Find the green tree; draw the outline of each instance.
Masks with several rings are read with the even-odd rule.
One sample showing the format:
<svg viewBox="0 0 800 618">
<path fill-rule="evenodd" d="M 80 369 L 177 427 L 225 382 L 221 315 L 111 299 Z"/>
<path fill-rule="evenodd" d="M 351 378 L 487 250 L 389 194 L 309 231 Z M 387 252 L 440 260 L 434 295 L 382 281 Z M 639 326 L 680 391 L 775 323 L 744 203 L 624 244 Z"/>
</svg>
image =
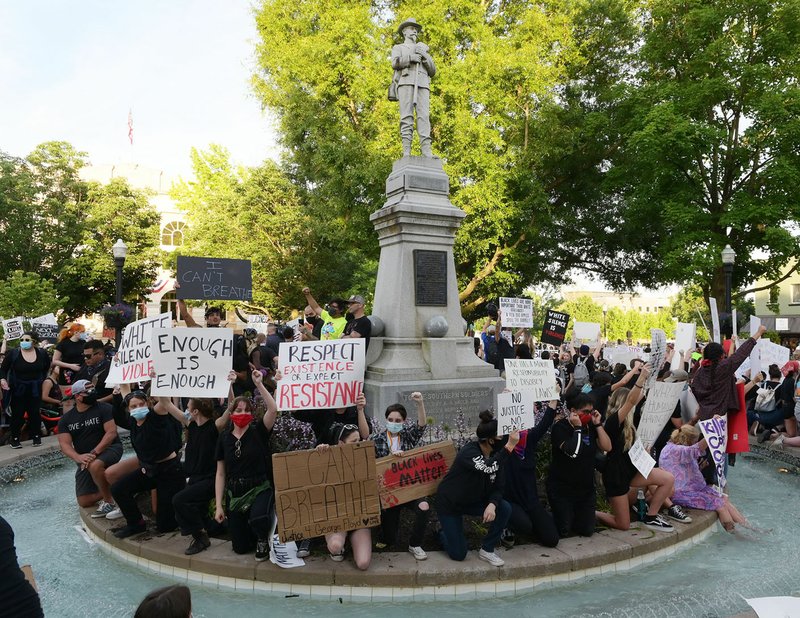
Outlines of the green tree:
<svg viewBox="0 0 800 618">
<path fill-rule="evenodd" d="M 60 310 L 68 299 L 60 298 L 56 289 L 50 281 L 35 273 L 15 270 L 0 283 L 0 315 L 9 318 L 19 316 L 33 318 Z"/>
</svg>

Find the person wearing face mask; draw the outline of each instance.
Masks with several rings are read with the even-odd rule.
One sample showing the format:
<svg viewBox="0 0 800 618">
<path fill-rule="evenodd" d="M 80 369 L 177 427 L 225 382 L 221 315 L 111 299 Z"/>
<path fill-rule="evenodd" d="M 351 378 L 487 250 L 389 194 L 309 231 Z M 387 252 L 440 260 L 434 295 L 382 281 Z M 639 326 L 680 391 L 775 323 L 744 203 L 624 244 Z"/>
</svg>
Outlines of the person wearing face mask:
<svg viewBox="0 0 800 618">
<path fill-rule="evenodd" d="M 406 426 L 407 411 L 402 404 L 392 404 L 385 410 L 386 430 L 374 433 L 368 438 L 374 442 L 377 459 L 391 455 L 402 456 L 404 452 L 416 448 L 427 425 L 427 418 L 422 394 L 414 391 L 409 398 L 416 403 L 417 411 L 417 422 L 411 426 Z M 407 550 L 418 560 L 424 560 L 428 557 L 421 545 L 430 514 L 430 507 L 427 499 L 420 499 L 383 510 L 381 515 L 382 545 L 388 547 L 395 545 L 402 509 L 411 509 L 414 513 L 415 519 Z"/>
<path fill-rule="evenodd" d="M 248 553 L 255 548 L 255 561 L 266 561 L 269 556 L 269 546 L 274 500 L 270 439 L 277 414 L 277 404 L 263 385 L 260 374 L 252 376 L 266 405 L 266 412 L 260 421 L 254 417 L 251 399 L 244 397 L 238 397 L 232 400 L 230 406 L 231 426 L 221 433 L 215 451 L 216 466 L 215 483 L 216 508 L 214 518 L 221 524 L 227 518 L 233 552 L 240 554 Z"/>
<path fill-rule="evenodd" d="M 50 359 L 46 352 L 36 347 L 34 335 L 28 331 L 21 335 L 19 348 L 8 352 L 0 365 L 0 387 L 10 395 L 11 420 L 10 427 L 10 447 L 16 449 L 21 449 L 20 436 L 26 412 L 28 416 L 28 430 L 31 437 L 33 446 L 41 446 L 41 422 L 40 413 L 42 385 L 47 376 L 50 365 Z"/>
<path fill-rule="evenodd" d="M 304 319 L 300 326 L 302 333 L 302 340 L 306 341 L 319 340 L 321 336 L 321 331 L 323 326 L 323 322 L 316 314 L 313 308 L 309 305 L 307 305 L 304 310 Z"/>
<path fill-rule="evenodd" d="M 98 340 L 91 340 L 84 343 L 83 358 L 84 364 L 81 368 L 74 376 L 75 380 L 85 379 L 93 383 L 98 397 L 98 401 L 105 403 L 111 403 L 113 396 L 113 390 L 105 385 L 111 365 L 106 356 L 104 346 L 102 342 Z"/>
<path fill-rule="evenodd" d="M 78 505 L 83 508 L 91 506 L 100 501 L 96 512 L 92 514 L 92 518 L 102 518 L 116 508 L 105 473 L 107 468 L 120 461 L 123 450 L 110 404 L 97 403 L 91 383 L 82 379 L 71 386 L 63 389 L 64 396 L 74 398 L 75 406 L 62 416 L 58 424 L 58 436 L 59 446 L 63 454 L 78 464 L 75 477 L 75 487 Z"/>
<path fill-rule="evenodd" d="M 306 298 L 308 304 L 313 310 L 316 315 L 319 316 L 323 323 L 320 336 L 320 340 L 330 340 L 339 339 L 342 335 L 347 323 L 345 312 L 346 301 L 340 298 L 332 298 L 324 308 L 320 306 L 311 294 L 310 288 L 304 287 L 302 291 Z"/>
<path fill-rule="evenodd" d="M 494 566 L 504 566 L 504 561 L 495 551 L 503 531 L 507 526 L 511 513 L 511 506 L 503 497 L 505 469 L 510 455 L 519 441 L 519 432 L 511 432 L 506 443 L 497 434 L 497 422 L 490 411 L 484 411 L 479 414 L 480 421 L 476 431 L 478 440 L 469 442 L 460 449 L 454 461 L 438 488 L 436 498 L 436 509 L 441 527 L 440 538 L 445 550 L 451 559 L 462 562 L 467 556 L 468 547 L 463 528 L 463 515 L 482 517 L 483 523 L 490 525 L 478 554 L 479 558 Z"/>
<path fill-rule="evenodd" d="M 114 531 L 114 536 L 121 539 L 146 531 L 146 524 L 137 504 L 136 493 L 157 489 L 156 524 L 158 532 L 169 532 L 177 527 L 172 501 L 174 496 L 185 487 L 186 480 L 178 453 L 179 445 L 176 441 L 176 426 L 181 426 L 163 405 L 151 408 L 148 395 L 140 390 L 129 392 L 129 386 L 124 384 L 119 388 L 124 396 L 124 403 L 129 413 L 128 427 L 132 445 L 139 461 L 139 468 L 127 474 L 113 484 L 110 491 L 126 520 L 126 525 Z"/>
<path fill-rule="evenodd" d="M 60 331 L 53 355 L 52 364 L 60 368 L 59 385 L 70 385 L 78 379 L 73 376 L 80 370 L 83 363 L 83 349 L 88 336 L 83 325 L 75 322 Z M 70 400 L 65 402 L 64 412 L 70 408 L 73 402 Z"/>
</svg>

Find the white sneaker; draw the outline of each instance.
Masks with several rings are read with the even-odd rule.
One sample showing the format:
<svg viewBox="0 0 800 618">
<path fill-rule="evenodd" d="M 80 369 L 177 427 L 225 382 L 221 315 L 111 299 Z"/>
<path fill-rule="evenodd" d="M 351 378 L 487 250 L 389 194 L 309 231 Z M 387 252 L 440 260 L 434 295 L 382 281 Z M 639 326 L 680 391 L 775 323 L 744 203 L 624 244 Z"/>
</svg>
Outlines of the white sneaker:
<svg viewBox="0 0 800 618">
<path fill-rule="evenodd" d="M 332 561 L 337 562 L 342 562 L 344 559 L 344 551 L 341 551 L 343 552 L 338 554 L 330 553 L 330 557 Z"/>
<path fill-rule="evenodd" d="M 116 507 L 105 515 L 105 518 L 109 520 L 114 520 L 122 518 L 123 514 L 119 507 Z"/>
<path fill-rule="evenodd" d="M 408 551 L 413 555 L 416 560 L 423 560 L 427 559 L 427 554 L 421 547 L 417 546 L 409 546 Z"/>
<path fill-rule="evenodd" d="M 484 549 L 480 549 L 479 554 L 479 558 L 489 563 L 493 566 L 498 567 L 502 566 L 505 564 L 504 560 L 499 557 L 495 552 L 488 552 Z"/>
<path fill-rule="evenodd" d="M 781 433 L 769 446 L 769 448 L 784 449 L 784 442 L 786 438 L 785 434 Z"/>
<path fill-rule="evenodd" d="M 655 515 L 652 519 L 647 516 L 643 523 L 645 527 L 646 527 L 652 530 L 663 532 L 673 532 L 675 528 L 671 525 L 659 515 Z"/>
<path fill-rule="evenodd" d="M 94 519 L 104 518 L 117 507 L 114 504 L 108 503 L 101 499 L 99 503 L 96 511 L 89 516 Z"/>
</svg>

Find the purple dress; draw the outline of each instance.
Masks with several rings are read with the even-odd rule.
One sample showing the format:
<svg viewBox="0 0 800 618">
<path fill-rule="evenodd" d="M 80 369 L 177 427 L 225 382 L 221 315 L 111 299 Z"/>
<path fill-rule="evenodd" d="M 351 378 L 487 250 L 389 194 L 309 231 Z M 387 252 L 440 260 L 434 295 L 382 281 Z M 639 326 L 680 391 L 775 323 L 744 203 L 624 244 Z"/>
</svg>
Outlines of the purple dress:
<svg viewBox="0 0 800 618">
<path fill-rule="evenodd" d="M 683 446 L 668 442 L 662 450 L 659 457 L 659 467 L 673 474 L 675 478 L 673 502 L 682 506 L 704 510 L 716 510 L 724 506 L 724 498 L 718 495 L 714 489 L 706 483 L 696 460 L 703 454 L 698 444 L 690 446 Z"/>
</svg>

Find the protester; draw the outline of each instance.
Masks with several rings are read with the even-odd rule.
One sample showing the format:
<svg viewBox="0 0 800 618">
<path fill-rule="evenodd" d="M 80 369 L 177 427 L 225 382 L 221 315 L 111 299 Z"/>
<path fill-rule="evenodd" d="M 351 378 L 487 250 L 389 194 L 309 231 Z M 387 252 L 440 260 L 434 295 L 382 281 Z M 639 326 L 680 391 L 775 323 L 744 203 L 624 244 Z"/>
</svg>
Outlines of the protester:
<svg viewBox="0 0 800 618">
<path fill-rule="evenodd" d="M 140 467 L 114 483 L 111 488 L 112 494 L 126 520 L 126 525 L 114 532 L 114 536 L 121 539 L 146 531 L 146 523 L 136 502 L 136 493 L 153 490 L 157 490 L 156 525 L 158 532 L 170 532 L 177 527 L 173 505 L 173 497 L 184 488 L 186 481 L 178 452 L 181 444 L 180 433 L 180 424 L 168 411 L 159 406 L 152 407 L 149 397 L 144 391 L 136 390 L 128 393 L 127 385 L 121 385 L 125 405 L 129 413 L 127 421 L 131 442 L 139 462 Z"/>
<path fill-rule="evenodd" d="M 301 318 L 300 322 L 300 326 L 302 333 L 302 338 L 304 341 L 319 340 L 321 336 L 321 332 L 324 322 L 316 314 L 313 308 L 309 305 L 307 305 L 304 310 L 304 318 Z"/>
<path fill-rule="evenodd" d="M 260 422 L 254 418 L 251 399 L 237 396 L 229 405 L 232 425 L 221 433 L 217 444 L 215 457 L 217 462 L 215 481 L 215 520 L 220 524 L 227 518 L 233 551 L 238 554 L 250 553 L 255 547 L 255 561 L 265 561 L 269 554 L 269 539 L 274 501 L 271 452 L 269 442 L 277 413 L 277 407 L 274 400 L 254 371 L 253 378 L 266 404 L 266 412 Z"/>
<path fill-rule="evenodd" d="M 104 346 L 102 342 L 98 340 L 91 340 L 84 343 L 83 359 L 84 363 L 74 377 L 75 380 L 87 380 L 92 383 L 99 402 L 104 403 L 110 403 L 112 399 L 112 389 L 106 386 L 106 382 L 110 368 L 110 363 L 107 359 Z"/>
<path fill-rule="evenodd" d="M 41 420 L 40 413 L 42 386 L 50 367 L 50 359 L 47 353 L 36 346 L 35 338 L 31 332 L 26 332 L 21 335 L 19 348 L 10 350 L 6 355 L 0 365 L 0 388 L 9 392 L 11 413 L 10 446 L 14 449 L 22 448 L 20 439 L 27 412 L 28 430 L 33 446 L 41 446 Z"/>
<path fill-rule="evenodd" d="M 45 430 L 45 436 L 57 431 L 57 424 L 62 414 L 62 400 L 63 398 L 60 385 L 58 384 L 59 368 L 55 366 L 51 366 L 50 372 L 42 383 L 41 400 L 42 401 L 41 408 L 42 419 Z"/>
<path fill-rule="evenodd" d="M 579 393 L 568 402 L 569 412 L 567 417 L 554 424 L 551 431 L 552 457 L 547 480 L 548 499 L 559 535 L 563 538 L 573 533 L 588 537 L 593 534 L 595 526 L 596 493 L 594 473 L 597 450 L 609 451 L 612 447 L 611 441 L 605 431 L 599 411 L 593 409 L 593 402 L 589 394 Z"/>
<path fill-rule="evenodd" d="M 342 408 L 323 410 L 304 410 L 292 412 L 291 415 L 296 419 L 310 424 L 315 437 L 317 445 L 329 442 L 331 428 L 334 423 L 349 425 L 358 425 L 360 416 L 366 405 L 366 400 L 362 392 L 356 400 L 356 405 Z"/>
<path fill-rule="evenodd" d="M 191 594 L 189 588 L 183 585 L 173 585 L 153 590 L 143 599 L 135 611 L 134 618 L 191 618 L 192 612 Z"/>
<path fill-rule="evenodd" d="M 671 499 L 675 504 L 691 508 L 716 511 L 725 530 L 732 532 L 736 523 L 747 524 L 746 520 L 730 501 L 727 495 L 717 493 L 715 489 L 707 484 L 699 468 L 699 462 L 707 448 L 706 439 L 701 439 L 700 430 L 695 426 L 687 424 L 673 431 L 670 440 L 661 451 L 659 459 L 659 467 L 673 475 L 675 479 L 674 493 Z"/>
<path fill-rule="evenodd" d="M 61 452 L 79 465 L 75 475 L 75 488 L 78 505 L 85 508 L 99 502 L 96 512 L 92 514 L 93 519 L 104 517 L 116 508 L 105 473 L 106 468 L 120 461 L 123 451 L 110 405 L 105 403 L 98 403 L 92 385 L 88 381 L 82 380 L 72 385 L 68 395 L 74 399 L 75 404 L 73 408 L 64 413 L 58 424 L 58 439 Z"/>
<path fill-rule="evenodd" d="M 503 499 L 504 479 L 508 460 L 519 440 L 519 431 L 509 434 L 507 443 L 503 445 L 503 439 L 497 435 L 497 422 L 490 411 L 484 411 L 479 414 L 480 421 L 476 431 L 478 440 L 469 442 L 461 448 L 447 473 L 439 485 L 436 497 L 436 508 L 441 528 L 440 536 L 443 547 L 451 559 L 462 562 L 469 551 L 463 529 L 463 515 L 481 516 L 483 523 L 490 524 L 479 551 L 479 558 L 494 566 L 503 566 L 505 562 L 495 551 L 497 545 L 511 515 L 511 505 Z"/>
<path fill-rule="evenodd" d="M 502 375 L 505 371 L 505 360 L 515 358 L 515 351 L 513 345 L 503 336 L 502 317 L 501 311 L 497 309 L 496 318 L 496 324 L 488 328 L 487 332 L 489 336 L 488 341 L 487 361 L 495 367 Z"/>
<path fill-rule="evenodd" d="M 372 325 L 365 313 L 365 300 L 363 296 L 359 295 L 352 295 L 346 302 L 349 308 L 347 315 L 351 317 L 347 322 L 341 338 L 363 338 L 365 341 L 365 351 L 369 347 Z"/>
<path fill-rule="evenodd" d="M 346 326 L 347 322 L 344 311 L 346 301 L 340 298 L 332 298 L 324 308 L 320 306 L 311 294 L 310 288 L 304 287 L 302 291 L 309 305 L 318 317 L 322 318 L 323 324 L 320 334 L 320 340 L 331 340 L 340 338 Z"/>
<path fill-rule="evenodd" d="M 39 595 L 20 568 L 14 544 L 14 533 L 10 524 L 0 515 L 0 616 L 6 616 L 16 618 L 40 618 L 44 616 L 40 602 Z"/>
<path fill-rule="evenodd" d="M 405 425 L 407 418 L 407 411 L 402 404 L 391 404 L 385 411 L 386 430 L 374 433 L 368 438 L 374 442 L 377 459 L 391 455 L 402 456 L 404 452 L 416 448 L 427 426 L 427 417 L 421 392 L 412 392 L 409 398 L 415 402 L 417 410 L 417 422 L 411 426 Z M 395 545 L 402 510 L 411 509 L 414 515 L 414 522 L 407 550 L 418 560 L 425 560 L 428 556 L 421 546 L 430 513 L 430 507 L 427 498 L 413 501 L 390 508 L 381 510 L 382 545 L 389 547 Z"/>
<path fill-rule="evenodd" d="M 60 331 L 53 355 L 52 364 L 61 369 L 59 377 L 59 384 L 68 385 L 75 382 L 74 374 L 80 370 L 83 360 L 84 344 L 87 338 L 84 325 L 74 322 Z"/>
<path fill-rule="evenodd" d="M 783 424 L 784 420 L 783 406 L 779 404 L 779 394 L 782 376 L 780 368 L 775 364 L 771 364 L 768 369 L 768 379 L 761 380 L 764 376 L 759 373 L 751 380 L 756 396 L 747 410 L 747 423 L 753 435 L 759 435 L 758 442 L 763 443 L 773 431 L 778 434 L 777 427 Z M 757 431 L 760 425 L 761 431 Z"/>
<path fill-rule="evenodd" d="M 206 322 L 205 326 L 209 328 L 215 328 L 220 327 L 222 316 L 222 308 L 215 306 L 205 308 L 204 317 Z M 180 318 L 184 321 L 187 327 L 197 328 L 202 327 L 195 320 L 183 299 L 178 299 L 177 302 Z M 176 281 L 174 286 L 176 290 L 180 288 L 180 284 Z"/>
<path fill-rule="evenodd" d="M 354 562 L 357 568 L 363 571 L 368 569 L 371 562 L 372 551 L 371 528 L 360 528 L 349 532 L 334 532 L 325 535 L 325 539 L 331 559 L 336 562 L 344 561 L 345 542 L 349 536 L 353 554 Z M 359 408 L 359 426 L 348 424 L 335 423 L 331 428 L 330 444 L 320 444 L 315 449 L 323 452 L 332 446 L 339 446 L 358 443 L 362 439 L 366 439 L 369 435 L 369 430 L 364 413 L 363 408 Z"/>
</svg>

